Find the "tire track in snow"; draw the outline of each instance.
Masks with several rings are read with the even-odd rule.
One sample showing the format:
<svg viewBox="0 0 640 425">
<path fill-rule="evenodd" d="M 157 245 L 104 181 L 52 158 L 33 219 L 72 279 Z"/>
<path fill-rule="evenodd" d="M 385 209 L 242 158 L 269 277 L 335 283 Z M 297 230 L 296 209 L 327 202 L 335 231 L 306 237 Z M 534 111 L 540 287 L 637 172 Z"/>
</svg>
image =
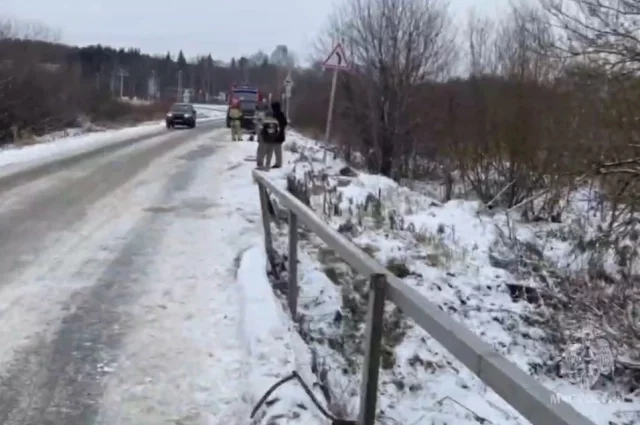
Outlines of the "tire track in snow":
<svg viewBox="0 0 640 425">
<path fill-rule="evenodd" d="M 237 202 L 255 201 L 256 196 L 246 200 L 247 193 L 235 185 L 239 177 L 246 188 L 248 170 L 227 169 L 229 157 L 237 157 L 237 147 L 228 144 L 199 171 L 199 177 L 178 202 L 153 208 L 164 220 L 168 228 L 166 241 L 157 257 L 152 276 L 154 284 L 137 303 L 134 310 L 136 326 L 128 335 L 119 354 L 119 364 L 108 380 L 97 425 L 129 425 L 167 423 L 186 425 L 233 424 L 248 421 L 251 408 L 248 398 L 248 352 L 243 335 L 240 295 L 235 281 L 237 251 L 254 244 L 260 233 L 260 224 L 247 221 L 237 209 Z"/>
<path fill-rule="evenodd" d="M 20 204 L 24 197 L 20 196 L 28 187 L 22 186 L 11 192 L 2 194 L 0 217 L 0 270 L 4 278 L 2 282 L 8 282 L 24 268 L 39 260 L 38 255 L 45 246 L 56 241 L 49 241 L 46 237 L 68 228 L 85 216 L 88 207 L 107 197 L 128 182 L 148 166 L 151 161 L 172 151 L 188 140 L 210 132 L 213 127 L 208 125 L 193 131 L 170 133 L 149 139 L 108 156 L 83 162 L 61 172 L 42 179 L 53 183 L 36 197 L 28 198 L 27 202 L 14 208 L 14 203 Z M 19 201 L 9 202 L 14 196 Z"/>
<path fill-rule="evenodd" d="M 147 266 L 162 242 L 165 230 L 157 214 L 148 214 L 135 225 L 126 244 L 106 268 L 92 287 L 78 291 L 72 296 L 68 306 L 69 314 L 65 316 L 51 344 L 37 343 L 18 356 L 19 360 L 11 368 L 0 384 L 0 422 L 4 425 L 88 425 L 94 423 L 99 409 L 103 388 L 103 381 L 129 327 L 131 318 L 128 309 L 142 292 L 143 286 L 149 283 Z M 162 191 L 161 204 L 169 204 L 176 194 L 186 190 L 192 182 L 200 165 L 201 161 L 190 161 L 184 163 L 171 175 Z M 202 145 L 189 153 L 192 158 L 198 159 L 213 155 L 215 148 L 209 145 Z"/>
</svg>

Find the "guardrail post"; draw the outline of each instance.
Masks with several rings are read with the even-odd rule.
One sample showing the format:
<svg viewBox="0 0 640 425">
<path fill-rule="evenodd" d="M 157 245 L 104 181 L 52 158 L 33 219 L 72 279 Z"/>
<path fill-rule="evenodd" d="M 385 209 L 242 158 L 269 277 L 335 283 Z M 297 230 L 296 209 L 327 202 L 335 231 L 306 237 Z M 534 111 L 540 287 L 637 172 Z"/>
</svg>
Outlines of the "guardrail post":
<svg viewBox="0 0 640 425">
<path fill-rule="evenodd" d="M 270 220 L 268 202 L 269 202 L 267 190 L 262 184 L 258 182 L 262 215 L 262 219 L 264 231 L 265 251 L 270 264 L 271 265 L 273 253 L 273 244 L 270 224 Z"/>
<path fill-rule="evenodd" d="M 297 316 L 298 285 L 297 278 L 297 263 L 298 257 L 297 253 L 298 237 L 298 219 L 296 214 L 289 210 L 289 242 L 288 287 L 287 295 L 289 307 L 293 320 L 295 321 Z"/>
<path fill-rule="evenodd" d="M 381 353 L 381 349 L 385 300 L 388 281 L 385 274 L 373 274 L 370 279 L 369 301 L 365 334 L 365 353 L 363 369 L 363 374 L 361 386 L 361 395 L 358 421 L 358 425 L 374 425 L 376 416 L 377 406 L 377 395 Z"/>
</svg>

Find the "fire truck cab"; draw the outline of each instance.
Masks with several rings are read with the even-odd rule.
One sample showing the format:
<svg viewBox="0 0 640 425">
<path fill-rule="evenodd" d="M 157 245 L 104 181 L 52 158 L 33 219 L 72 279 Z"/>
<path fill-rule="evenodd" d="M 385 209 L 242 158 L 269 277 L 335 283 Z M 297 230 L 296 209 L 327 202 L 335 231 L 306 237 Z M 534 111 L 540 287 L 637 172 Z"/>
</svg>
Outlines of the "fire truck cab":
<svg viewBox="0 0 640 425">
<path fill-rule="evenodd" d="M 233 99 L 239 100 L 240 105 L 243 115 L 241 122 L 241 128 L 253 134 L 254 130 L 254 118 L 256 111 L 256 107 L 258 103 L 262 98 L 260 91 L 257 88 L 245 85 L 242 86 L 234 85 L 231 89 L 230 93 L 228 97 L 229 101 L 228 112 Z M 229 114 L 227 111 L 226 124 L 227 128 L 230 128 L 230 119 Z"/>
</svg>

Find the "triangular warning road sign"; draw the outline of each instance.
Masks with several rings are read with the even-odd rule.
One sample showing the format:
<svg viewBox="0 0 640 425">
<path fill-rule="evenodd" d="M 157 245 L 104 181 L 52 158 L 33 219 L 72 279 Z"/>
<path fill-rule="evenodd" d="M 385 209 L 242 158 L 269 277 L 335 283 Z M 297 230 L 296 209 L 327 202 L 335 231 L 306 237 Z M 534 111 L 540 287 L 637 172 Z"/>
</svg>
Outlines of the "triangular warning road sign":
<svg viewBox="0 0 640 425">
<path fill-rule="evenodd" d="M 334 48 L 331 53 L 324 62 L 323 65 L 324 68 L 337 69 L 345 70 L 349 68 L 348 63 L 346 59 L 346 55 L 340 43 L 338 43 Z"/>
</svg>

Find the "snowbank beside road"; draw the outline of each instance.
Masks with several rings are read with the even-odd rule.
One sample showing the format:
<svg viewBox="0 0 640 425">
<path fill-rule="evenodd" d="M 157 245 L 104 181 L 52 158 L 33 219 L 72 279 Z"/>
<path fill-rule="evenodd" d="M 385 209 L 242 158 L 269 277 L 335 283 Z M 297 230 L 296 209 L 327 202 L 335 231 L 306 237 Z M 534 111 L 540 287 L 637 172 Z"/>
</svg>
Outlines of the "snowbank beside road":
<svg viewBox="0 0 640 425">
<path fill-rule="evenodd" d="M 105 144 L 114 143 L 132 138 L 159 133 L 164 129 L 164 123 L 154 122 L 138 126 L 115 130 L 109 130 L 86 134 L 79 134 L 66 137 L 62 137 L 49 142 L 36 144 L 22 147 L 11 147 L 0 150 L 0 167 L 28 162 L 49 157 L 53 157 L 70 153 L 83 149 L 98 147 Z"/>
<path fill-rule="evenodd" d="M 62 155 L 111 143 L 115 143 L 131 138 L 159 133 L 163 130 L 165 125 L 164 121 L 154 121 L 122 129 L 109 130 L 88 126 L 84 128 L 73 128 L 36 138 L 37 143 L 23 147 L 11 146 L 0 148 L 0 167 L 27 162 L 44 158 Z M 202 122 L 221 120 L 225 118 L 226 109 L 221 109 L 219 105 L 195 105 L 197 110 L 200 115 L 197 121 Z"/>
<path fill-rule="evenodd" d="M 223 104 L 222 105 L 218 104 L 202 104 L 196 103 L 194 105 L 198 111 L 203 111 L 208 110 L 214 112 L 226 113 L 228 106 Z"/>
<path fill-rule="evenodd" d="M 228 216 L 220 223 L 233 232 L 235 228 L 236 240 L 232 245 L 233 252 L 237 254 L 235 287 L 239 292 L 241 306 L 242 337 L 248 352 L 248 386 L 244 396 L 252 409 L 270 387 L 292 372 L 297 371 L 309 387 L 313 388 L 322 403 L 324 398 L 316 390 L 316 380 L 311 371 L 311 362 L 309 349 L 299 336 L 281 301 L 273 292 L 266 275 L 266 259 L 263 240 L 258 192 L 250 173 L 256 163 L 248 158 L 255 157 L 256 142 L 230 142 L 224 152 L 215 155 L 224 155 L 227 164 L 225 173 L 213 169 L 208 172 L 218 181 L 223 181 L 219 199 L 227 205 Z M 317 425 L 327 423 L 297 382 L 288 382 L 277 389 L 264 405 L 257 412 L 254 423 L 248 417 L 236 418 L 239 422 L 282 425 L 288 424 Z M 229 250 L 231 245 L 227 244 L 224 249 Z M 249 225 L 252 231 L 246 230 Z M 238 225 L 244 221 L 246 225 Z"/>
<path fill-rule="evenodd" d="M 226 113 L 227 109 L 226 105 L 221 105 L 199 104 L 193 104 L 197 111 L 200 119 L 204 117 L 211 119 L 222 119 L 226 117 Z"/>
<path fill-rule="evenodd" d="M 296 371 L 311 389 L 316 380 L 311 371 L 310 352 L 297 333 L 289 316 L 285 312 L 281 303 L 274 295 L 265 273 L 267 260 L 264 251 L 264 245 L 260 244 L 248 249 L 241 257 L 237 278 L 243 301 L 245 335 L 249 348 L 250 360 L 251 403 L 254 407 L 264 394 L 281 379 Z M 297 380 L 291 380 L 277 388 L 257 412 L 254 423 L 286 425 L 294 422 L 307 425 L 321 424 L 327 422 L 307 395 Z M 323 396 L 318 393 L 316 397 L 323 403 Z"/>
</svg>

